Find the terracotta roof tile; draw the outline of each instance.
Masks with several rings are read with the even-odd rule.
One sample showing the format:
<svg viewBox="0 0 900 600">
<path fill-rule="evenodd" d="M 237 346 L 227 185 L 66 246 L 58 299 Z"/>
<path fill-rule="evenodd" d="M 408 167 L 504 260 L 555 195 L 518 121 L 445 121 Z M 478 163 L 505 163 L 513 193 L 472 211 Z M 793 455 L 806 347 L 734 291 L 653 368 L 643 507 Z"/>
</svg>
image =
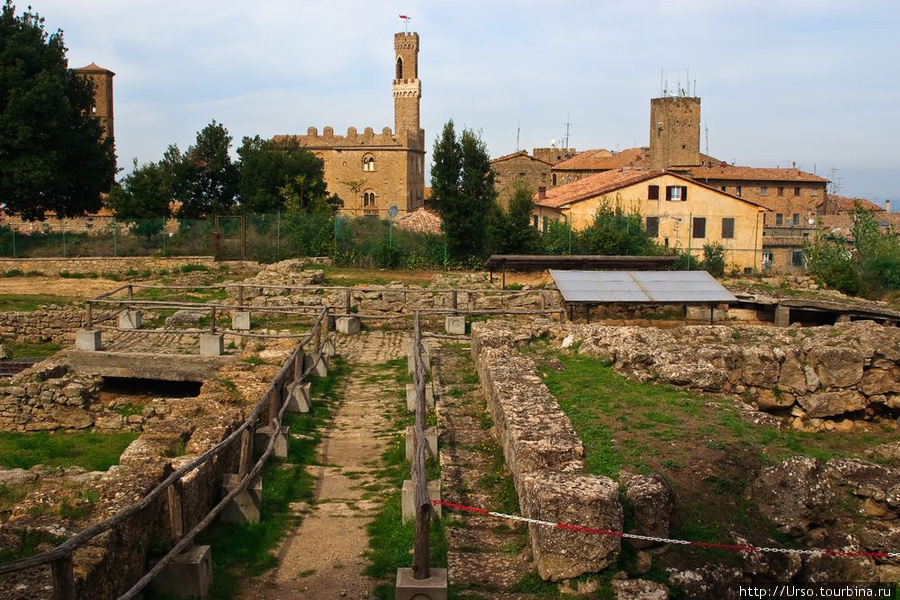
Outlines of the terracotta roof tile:
<svg viewBox="0 0 900 600">
<path fill-rule="evenodd" d="M 551 164 L 528 154 L 527 150 L 521 150 L 516 152 L 501 156 L 494 159 L 490 161 L 492 165 L 500 162 L 515 158 L 521 157 L 529 159 L 533 161 L 540 162 L 547 165 Z"/>
<path fill-rule="evenodd" d="M 400 217 L 396 222 L 398 228 L 419 233 L 440 234 L 442 222 L 440 216 L 423 208 L 417 210 Z"/>
<path fill-rule="evenodd" d="M 826 183 L 828 180 L 813 174 L 796 169 L 780 168 L 764 168 L 726 165 L 711 167 L 693 167 L 689 169 L 689 173 L 694 179 L 701 180 L 709 179 L 720 180 L 773 181 L 796 182 L 809 182 Z"/>
<path fill-rule="evenodd" d="M 618 169 L 603 172 L 585 177 L 571 183 L 547 189 L 544 199 L 538 199 L 535 195 L 535 203 L 540 206 L 551 208 L 559 208 L 565 205 L 602 195 L 633 184 L 662 175 L 664 171 L 654 171 L 643 169 Z"/>
<path fill-rule="evenodd" d="M 646 166 L 649 159 L 649 148 L 643 147 L 627 149 L 617 153 L 604 149 L 595 149 L 583 151 L 568 159 L 561 161 L 552 167 L 554 171 L 599 171 L 617 169 L 624 167 Z"/>
<path fill-rule="evenodd" d="M 851 213 L 855 211 L 857 203 L 864 210 L 875 212 L 885 212 L 884 207 L 878 205 L 864 198 L 854 198 L 842 196 L 834 194 L 828 194 L 829 212 L 836 208 L 836 214 L 845 213 Z"/>
</svg>

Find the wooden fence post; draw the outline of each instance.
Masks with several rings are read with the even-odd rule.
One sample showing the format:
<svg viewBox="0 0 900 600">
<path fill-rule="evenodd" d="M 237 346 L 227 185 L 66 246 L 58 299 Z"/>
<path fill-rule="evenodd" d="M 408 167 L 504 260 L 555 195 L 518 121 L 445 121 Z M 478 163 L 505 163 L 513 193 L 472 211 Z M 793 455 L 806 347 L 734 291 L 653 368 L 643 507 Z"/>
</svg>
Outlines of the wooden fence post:
<svg viewBox="0 0 900 600">
<path fill-rule="evenodd" d="M 68 554 L 63 557 L 51 563 L 52 576 L 56 595 L 56 600 L 75 600 L 75 586 L 72 554 Z"/>
</svg>

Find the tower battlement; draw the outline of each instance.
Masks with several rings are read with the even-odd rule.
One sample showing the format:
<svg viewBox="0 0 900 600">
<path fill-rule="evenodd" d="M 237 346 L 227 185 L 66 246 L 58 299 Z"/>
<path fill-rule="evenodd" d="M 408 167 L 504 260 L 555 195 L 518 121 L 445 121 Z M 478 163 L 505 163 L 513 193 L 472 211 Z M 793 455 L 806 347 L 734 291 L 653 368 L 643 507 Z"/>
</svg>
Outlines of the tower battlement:
<svg viewBox="0 0 900 600">
<path fill-rule="evenodd" d="M 406 50 L 418 50 L 419 44 L 419 35 L 415 32 L 405 32 L 395 33 L 394 40 L 395 51 Z"/>
</svg>

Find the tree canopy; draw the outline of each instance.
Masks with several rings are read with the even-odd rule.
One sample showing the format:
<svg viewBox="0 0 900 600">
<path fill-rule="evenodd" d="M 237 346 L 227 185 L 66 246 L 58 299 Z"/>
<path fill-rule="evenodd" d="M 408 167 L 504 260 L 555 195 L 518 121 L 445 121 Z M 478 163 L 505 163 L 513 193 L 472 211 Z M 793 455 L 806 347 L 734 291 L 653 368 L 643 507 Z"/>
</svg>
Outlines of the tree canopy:
<svg viewBox="0 0 900 600">
<path fill-rule="evenodd" d="M 173 198 L 181 203 L 178 213 L 179 217 L 195 219 L 217 214 L 230 214 L 235 204 L 240 186 L 240 174 L 239 167 L 233 163 L 229 154 L 232 138 L 225 127 L 214 120 L 197 133 L 196 142 L 183 154 L 176 145 L 169 146 L 160 165 L 169 173 Z"/>
<path fill-rule="evenodd" d="M 62 217 L 75 216 L 101 208 L 101 193 L 108 191 L 114 180 L 116 164 L 112 141 L 103 139 L 102 126 L 92 117 L 93 87 L 91 82 L 69 70 L 61 31 L 49 34 L 45 31 L 43 18 L 29 10 L 18 16 L 11 0 L 5 0 L 0 12 L 0 196 L 4 212 L 21 215 L 24 219 L 39 220 L 51 211 Z"/>
<path fill-rule="evenodd" d="M 158 163 L 150 163 L 139 166 L 135 158 L 133 171 L 123 179 L 119 185 L 113 186 L 107 198 L 107 205 L 114 210 L 117 218 L 135 223 L 135 233 L 151 236 L 163 230 L 164 218 L 170 216 L 171 185 L 169 176 Z"/>
</svg>

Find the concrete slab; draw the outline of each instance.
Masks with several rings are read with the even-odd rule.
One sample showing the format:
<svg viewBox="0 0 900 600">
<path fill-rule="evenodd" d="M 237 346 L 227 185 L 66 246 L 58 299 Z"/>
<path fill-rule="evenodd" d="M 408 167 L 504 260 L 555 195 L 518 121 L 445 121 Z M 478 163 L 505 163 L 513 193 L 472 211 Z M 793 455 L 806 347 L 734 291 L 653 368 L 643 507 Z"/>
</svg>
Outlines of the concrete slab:
<svg viewBox="0 0 900 600">
<path fill-rule="evenodd" d="M 262 496 L 262 478 L 257 476 L 248 486 L 231 501 L 219 515 L 219 521 L 227 523 L 258 523 L 260 519 L 260 511 Z M 225 474 L 223 482 L 223 497 L 236 488 L 241 480 L 241 476 L 237 474 Z"/>
<path fill-rule="evenodd" d="M 175 558 L 154 578 L 150 585 L 153 590 L 159 595 L 175 599 L 203 598 L 207 596 L 212 580 L 212 563 L 211 546 L 193 546 Z"/>
<path fill-rule="evenodd" d="M 406 384 L 406 396 L 408 412 L 415 412 L 416 393 L 415 384 Z M 432 384 L 426 381 L 425 388 L 425 394 L 426 406 L 429 411 L 433 411 L 435 407 L 435 399 Z"/>
<path fill-rule="evenodd" d="M 128 310 L 119 314 L 118 321 L 118 327 L 121 329 L 140 329 L 142 326 L 142 311 L 136 310 Z"/>
<path fill-rule="evenodd" d="M 402 487 L 401 501 L 402 519 L 404 522 L 415 518 L 414 489 L 412 480 L 404 480 Z M 440 480 L 429 480 L 427 484 L 428 495 L 430 500 L 441 500 L 441 484 Z M 442 517 L 441 505 L 433 505 L 434 510 L 437 517 Z"/>
<path fill-rule="evenodd" d="M 425 428 L 425 438 L 432 455 L 437 456 L 438 448 L 438 433 L 436 428 L 432 427 Z M 414 444 L 414 426 L 406 427 L 405 438 L 406 459 L 412 461 L 415 447 Z"/>
<path fill-rule="evenodd" d="M 464 316 L 445 316 L 445 332 L 452 335 L 464 335 L 466 332 L 466 320 Z"/>
<path fill-rule="evenodd" d="M 289 447 L 289 427 L 281 427 L 276 436 L 275 444 L 273 450 L 273 456 L 280 458 L 287 458 Z M 254 439 L 254 456 L 257 457 L 261 456 L 268 443 L 273 431 L 272 427 L 268 426 L 256 428 Z"/>
<path fill-rule="evenodd" d="M 200 335 L 200 354 L 203 356 L 221 356 L 224 352 L 224 335 L 220 334 L 215 334 L 205 333 Z"/>
<path fill-rule="evenodd" d="M 248 311 L 239 311 L 232 314 L 232 329 L 238 331 L 249 331 L 251 328 L 251 313 Z"/>
<path fill-rule="evenodd" d="M 101 334 L 100 330 L 80 330 L 76 332 L 76 338 L 75 345 L 78 350 L 89 351 L 93 352 L 101 350 Z"/>
<path fill-rule="evenodd" d="M 104 376 L 153 379 L 169 381 L 196 381 L 201 382 L 213 376 L 216 370 L 236 359 L 233 355 L 217 356 L 203 356 L 195 355 L 188 357 L 184 355 L 143 353 L 82 351 L 82 349 L 65 351 L 54 356 L 51 361 L 68 366 L 71 370 Z"/>
<path fill-rule="evenodd" d="M 335 327 L 337 332 L 342 334 L 349 335 L 359 333 L 361 326 L 359 317 L 351 316 L 345 316 L 341 317 L 337 317 Z"/>
<path fill-rule="evenodd" d="M 287 404 L 286 412 L 305 413 L 311 412 L 311 385 L 307 382 L 296 383 L 289 387 L 286 400 Z"/>
<path fill-rule="evenodd" d="M 430 579 L 415 579 L 412 568 L 398 568 L 395 592 L 395 600 L 447 600 L 448 596 L 447 587 L 448 583 L 447 574 L 447 569 L 439 568 L 430 568 Z"/>
</svg>

